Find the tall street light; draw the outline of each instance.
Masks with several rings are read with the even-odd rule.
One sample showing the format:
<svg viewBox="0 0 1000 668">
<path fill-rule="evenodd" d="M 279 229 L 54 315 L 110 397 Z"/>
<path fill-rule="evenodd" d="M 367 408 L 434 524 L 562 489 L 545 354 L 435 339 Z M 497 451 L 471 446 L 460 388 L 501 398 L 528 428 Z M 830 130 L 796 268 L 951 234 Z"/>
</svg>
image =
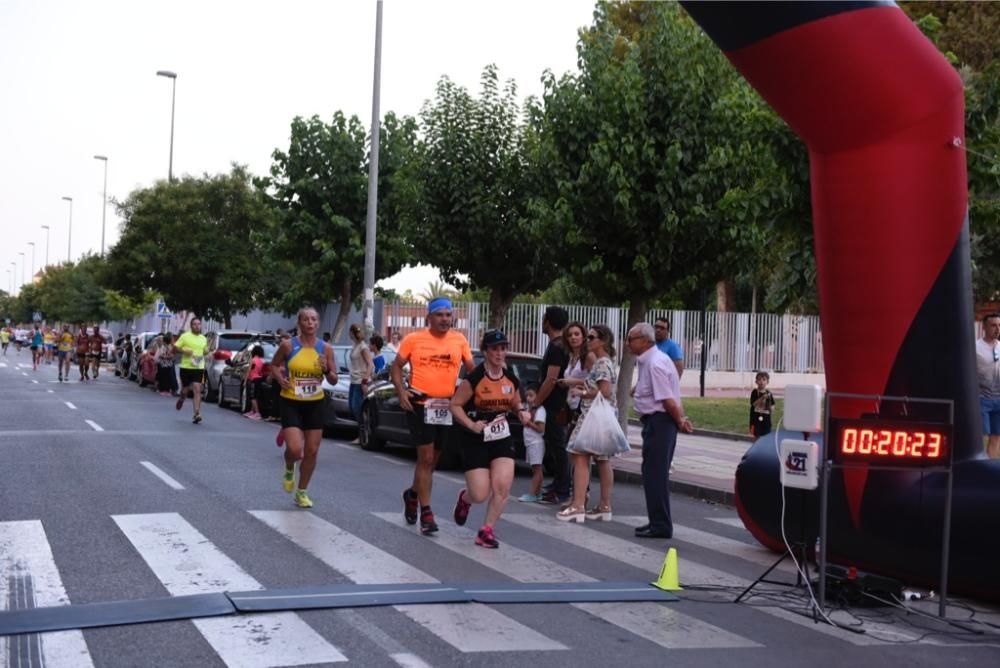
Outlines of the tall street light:
<svg viewBox="0 0 1000 668">
<path fill-rule="evenodd" d="M 46 231 L 46 242 L 45 263 L 46 269 L 49 264 L 49 245 L 50 225 L 41 225 L 41 228 Z"/>
<path fill-rule="evenodd" d="M 28 242 L 28 245 L 31 246 L 32 252 L 32 258 L 31 263 L 32 271 L 30 275 L 32 276 L 32 283 L 35 275 L 35 242 Z"/>
<path fill-rule="evenodd" d="M 61 199 L 69 202 L 69 215 L 68 238 L 68 242 L 67 263 L 71 262 L 71 242 L 72 220 L 73 198 L 68 196 L 63 196 Z"/>
<path fill-rule="evenodd" d="M 22 276 L 22 286 L 26 284 L 25 275 L 25 252 L 18 252 L 21 258 Z"/>
<path fill-rule="evenodd" d="M 12 286 L 11 294 L 14 295 L 16 292 L 16 286 L 13 284 L 16 283 L 16 261 L 11 261 L 10 264 L 13 269 L 7 271 L 11 274 Z"/>
<path fill-rule="evenodd" d="M 365 244 L 365 257 L 363 279 L 364 303 L 363 309 L 364 324 L 367 331 L 372 332 L 374 323 L 373 318 L 377 206 L 380 135 L 380 82 L 383 2 L 378 0 L 376 8 L 376 25 L 372 105 L 371 138 Z"/>
<path fill-rule="evenodd" d="M 173 154 L 174 132 L 174 119 L 176 92 L 176 73 L 165 70 L 160 70 L 155 74 L 172 79 L 172 93 L 171 116 L 170 151 L 168 173 L 168 181 L 172 183 L 172 164 Z"/>
<path fill-rule="evenodd" d="M 9 290 L 8 294 L 12 296 L 14 295 L 13 286 L 13 280 L 14 282 L 13 275 L 11 268 L 6 270 L 8 276 L 9 286 Z"/>
<path fill-rule="evenodd" d="M 102 224 L 101 247 L 101 256 L 103 257 L 105 253 L 105 225 L 107 201 L 107 175 L 108 157 L 100 155 L 95 155 L 94 159 L 102 161 L 104 164 L 104 184 L 102 206 Z"/>
</svg>

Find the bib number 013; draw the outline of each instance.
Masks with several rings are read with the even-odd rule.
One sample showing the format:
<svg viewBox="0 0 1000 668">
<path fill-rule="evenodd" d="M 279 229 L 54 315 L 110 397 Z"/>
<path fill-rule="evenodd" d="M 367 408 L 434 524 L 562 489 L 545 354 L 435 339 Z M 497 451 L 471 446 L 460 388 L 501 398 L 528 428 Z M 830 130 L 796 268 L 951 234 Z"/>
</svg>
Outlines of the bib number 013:
<svg viewBox="0 0 1000 668">
<path fill-rule="evenodd" d="M 448 426 L 452 425 L 452 414 L 450 410 L 451 399 L 428 399 L 425 403 L 425 414 L 424 418 L 425 424 L 444 426 Z"/>
<path fill-rule="evenodd" d="M 505 416 L 501 415 L 486 425 L 483 431 L 484 442 L 488 442 L 495 441 L 504 439 L 510 436 L 510 431 L 509 424 Z"/>
</svg>

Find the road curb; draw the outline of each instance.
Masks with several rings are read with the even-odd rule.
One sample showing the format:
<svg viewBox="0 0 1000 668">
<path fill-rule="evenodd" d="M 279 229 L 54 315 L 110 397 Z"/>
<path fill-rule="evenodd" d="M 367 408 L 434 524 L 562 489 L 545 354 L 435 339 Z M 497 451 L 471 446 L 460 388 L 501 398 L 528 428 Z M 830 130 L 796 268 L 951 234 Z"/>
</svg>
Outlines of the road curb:
<svg viewBox="0 0 1000 668">
<path fill-rule="evenodd" d="M 735 493 L 731 490 L 722 490 L 708 487 L 694 483 L 681 480 L 671 479 L 669 483 L 670 491 L 689 496 L 698 500 L 703 500 L 731 507 L 735 506 Z M 642 486 L 642 477 L 641 473 L 614 468 L 614 481 Z"/>
</svg>

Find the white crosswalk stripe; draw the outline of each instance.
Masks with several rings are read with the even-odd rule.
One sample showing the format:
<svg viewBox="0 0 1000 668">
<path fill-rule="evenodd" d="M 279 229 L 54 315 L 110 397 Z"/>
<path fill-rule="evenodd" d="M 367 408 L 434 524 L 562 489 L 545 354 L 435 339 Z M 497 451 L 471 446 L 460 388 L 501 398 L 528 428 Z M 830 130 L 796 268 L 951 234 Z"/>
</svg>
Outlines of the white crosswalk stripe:
<svg viewBox="0 0 1000 668">
<path fill-rule="evenodd" d="M 252 511 L 253 515 L 285 536 L 352 581 L 361 584 L 438 583 L 437 579 L 313 514 L 293 511 Z M 404 614 L 462 652 L 487 652 L 519 650 L 565 650 L 566 646 L 548 638 L 487 606 L 479 604 L 433 604 L 395 607 Z"/>
<path fill-rule="evenodd" d="M 171 595 L 183 595 L 212 592 L 257 590 L 263 588 L 256 580 L 208 541 L 206 537 L 177 513 L 114 515 L 114 520 Z M 294 613 L 270 613 L 210 619 L 197 619 L 192 622 L 228 666 L 264 667 L 346 661 L 346 657 Z"/>
<path fill-rule="evenodd" d="M 6 609 L 11 598 L 20 599 L 18 608 L 58 606 L 70 604 L 42 524 L 36 520 L 0 522 L 0 609 Z M 0 663 L 7 665 L 8 653 L 12 648 L 16 656 L 19 650 L 28 653 L 33 648 L 26 643 L 41 644 L 40 655 L 32 662 L 29 655 L 24 655 L 22 665 L 39 665 L 68 668 L 94 666 L 82 632 L 77 630 L 55 632 L 20 638 L 0 636 Z M 21 596 L 11 596 L 14 585 L 20 590 Z"/>
<path fill-rule="evenodd" d="M 759 647 L 759 644 L 679 612 L 671 607 L 651 602 L 627 603 L 581 603 L 572 605 L 600 619 L 625 629 L 661 646 L 674 649 Z M 505 543 L 500 550 L 484 550 L 473 547 L 474 531 L 444 523 L 432 544 L 437 545 L 475 561 L 516 581 L 528 583 L 567 582 L 593 582 L 597 579 Z M 377 517 L 393 525 L 405 526 L 398 513 L 372 513 Z"/>
</svg>

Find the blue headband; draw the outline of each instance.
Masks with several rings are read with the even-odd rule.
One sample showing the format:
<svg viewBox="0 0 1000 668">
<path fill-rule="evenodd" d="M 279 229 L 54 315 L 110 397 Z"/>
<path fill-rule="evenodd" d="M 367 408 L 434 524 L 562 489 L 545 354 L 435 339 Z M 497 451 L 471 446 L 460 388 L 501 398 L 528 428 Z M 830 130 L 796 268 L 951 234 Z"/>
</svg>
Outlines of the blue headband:
<svg viewBox="0 0 1000 668">
<path fill-rule="evenodd" d="M 428 314 L 432 314 L 443 309 L 452 310 L 452 304 L 449 298 L 443 297 L 439 297 L 430 301 L 428 305 Z"/>
</svg>

